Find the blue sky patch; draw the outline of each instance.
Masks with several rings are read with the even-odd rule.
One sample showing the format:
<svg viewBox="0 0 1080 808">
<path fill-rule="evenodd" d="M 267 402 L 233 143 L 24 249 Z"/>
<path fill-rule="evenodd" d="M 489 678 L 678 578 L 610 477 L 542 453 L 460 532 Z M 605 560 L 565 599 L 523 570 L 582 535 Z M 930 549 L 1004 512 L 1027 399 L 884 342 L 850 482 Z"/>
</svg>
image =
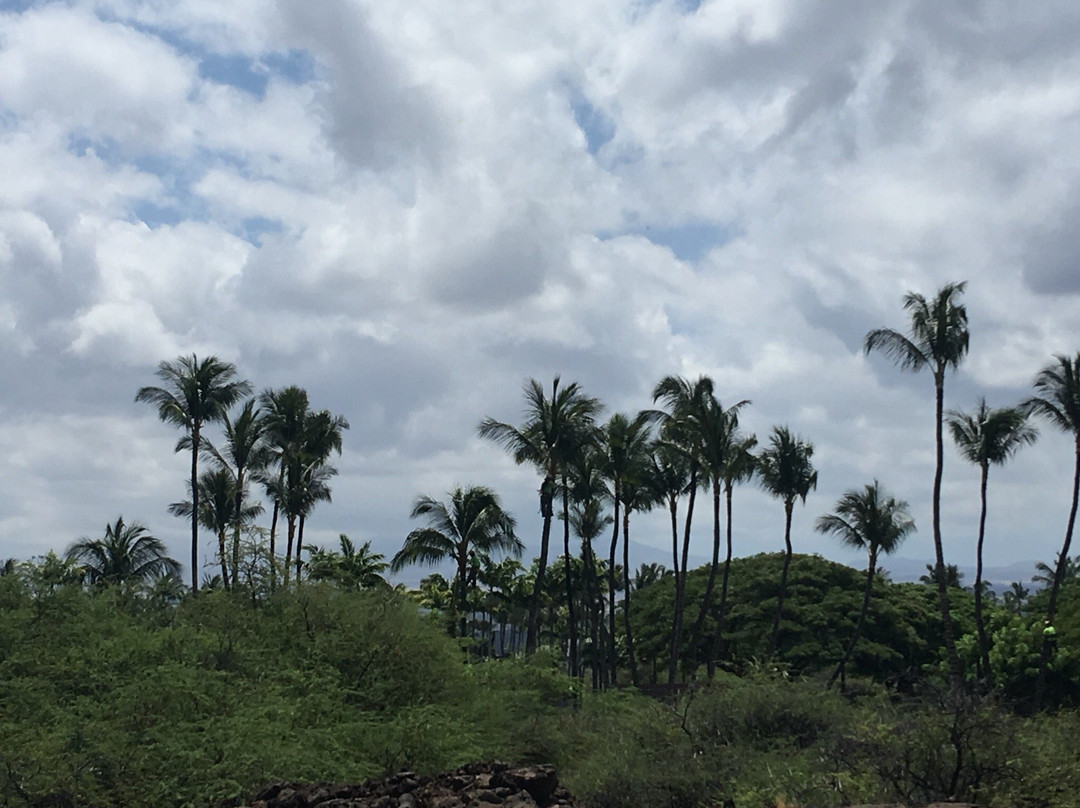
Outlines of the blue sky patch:
<svg viewBox="0 0 1080 808">
<path fill-rule="evenodd" d="M 262 247 L 262 237 L 268 233 L 278 233 L 283 231 L 283 224 L 279 221 L 260 216 L 243 218 L 238 235 L 255 246 Z"/>
<path fill-rule="evenodd" d="M 264 97 L 269 78 L 267 70 L 247 56 L 238 53 L 230 54 L 206 53 L 199 58 L 199 74 L 202 78 L 241 89 L 261 99 Z"/>
<path fill-rule="evenodd" d="M 734 230 L 715 223 L 701 222 L 688 222 L 683 224 L 665 227 L 641 225 L 619 231 L 607 231 L 596 234 L 602 241 L 621 236 L 632 235 L 644 237 L 654 244 L 668 248 L 680 260 L 692 263 L 696 263 L 712 249 L 721 246 L 731 240 L 735 234 Z"/>
<path fill-rule="evenodd" d="M 607 143 L 613 139 L 615 132 L 615 124 L 611 117 L 601 110 L 595 107 L 579 92 L 574 92 L 571 98 L 571 105 L 576 123 L 585 136 L 589 153 L 595 155 Z"/>
</svg>

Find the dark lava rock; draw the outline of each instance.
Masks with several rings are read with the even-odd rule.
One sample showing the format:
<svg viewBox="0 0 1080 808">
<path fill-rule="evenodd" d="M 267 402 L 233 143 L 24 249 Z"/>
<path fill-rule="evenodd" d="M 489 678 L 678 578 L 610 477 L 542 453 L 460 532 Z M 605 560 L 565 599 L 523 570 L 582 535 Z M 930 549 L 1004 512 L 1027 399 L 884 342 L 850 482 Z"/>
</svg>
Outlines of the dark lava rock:
<svg viewBox="0 0 1080 808">
<path fill-rule="evenodd" d="M 500 762 L 470 764 L 454 771 L 435 775 L 419 776 L 412 772 L 403 772 L 381 780 L 367 782 L 362 785 L 274 783 L 258 791 L 247 804 L 248 808 L 385 808 L 574 808 L 573 797 L 559 784 L 554 767 L 546 765 L 516 767 Z"/>
</svg>

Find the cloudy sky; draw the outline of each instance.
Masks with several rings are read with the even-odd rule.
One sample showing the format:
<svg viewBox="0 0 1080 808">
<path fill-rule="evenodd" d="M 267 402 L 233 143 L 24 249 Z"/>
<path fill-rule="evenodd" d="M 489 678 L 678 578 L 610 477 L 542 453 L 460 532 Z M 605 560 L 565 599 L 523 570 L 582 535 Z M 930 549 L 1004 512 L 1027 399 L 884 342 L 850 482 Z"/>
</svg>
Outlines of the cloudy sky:
<svg viewBox="0 0 1080 808">
<path fill-rule="evenodd" d="M 751 398 L 742 422 L 761 436 L 783 423 L 814 443 L 821 484 L 795 516 L 796 549 L 856 561 L 811 527 L 845 489 L 877 479 L 910 504 L 920 529 L 900 555 L 931 559 L 932 383 L 861 352 L 862 335 L 875 326 L 905 327 L 901 296 L 966 278 L 972 353 L 947 384 L 947 406 L 970 409 L 982 394 L 995 406 L 1017 403 L 1050 356 L 1080 349 L 1080 4 L 964 0 L 852 4 L 844 0 L 551 0 L 547 2 L 301 0 L 8 0 L 0 4 L 0 464 L 0 556 L 24 558 L 100 532 L 117 515 L 144 521 L 185 559 L 185 527 L 165 507 L 183 496 L 187 459 L 171 452 L 178 436 L 133 396 L 162 359 L 217 353 L 261 389 L 295 383 L 351 422 L 332 502 L 310 520 L 308 538 L 325 543 L 342 531 L 392 554 L 409 528 L 408 509 L 418 492 L 440 495 L 455 484 L 485 483 L 498 489 L 530 543 L 539 535 L 535 475 L 475 436 L 483 416 L 518 423 L 526 378 L 575 380 L 614 411 L 647 408 L 652 387 L 665 374 L 710 375 L 724 404 Z M 1062 539 L 1071 488 L 1072 441 L 1044 427 L 1041 442 L 992 475 L 987 561 L 1051 560 Z M 978 476 L 947 447 L 943 525 L 948 561 L 971 563 L 978 510 Z M 751 486 L 736 492 L 735 538 L 739 555 L 782 547 L 782 507 Z M 643 516 L 633 529 L 640 543 L 665 547 L 664 520 Z M 701 518 L 694 551 L 706 555 L 710 528 Z"/>
</svg>

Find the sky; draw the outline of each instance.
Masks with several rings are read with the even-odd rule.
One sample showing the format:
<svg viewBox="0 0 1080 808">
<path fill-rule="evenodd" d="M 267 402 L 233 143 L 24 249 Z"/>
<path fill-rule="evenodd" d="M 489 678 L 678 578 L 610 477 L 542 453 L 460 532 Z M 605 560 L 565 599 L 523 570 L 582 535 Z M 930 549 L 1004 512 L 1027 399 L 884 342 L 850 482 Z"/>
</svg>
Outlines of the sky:
<svg viewBox="0 0 1080 808">
<path fill-rule="evenodd" d="M 407 517 L 418 493 L 441 498 L 455 484 L 495 487 L 531 548 L 538 545 L 537 475 L 475 432 L 483 417 L 520 424 L 526 379 L 575 381 L 613 412 L 646 409 L 661 377 L 709 375 L 724 406 L 748 398 L 741 425 L 762 439 L 781 423 L 813 443 L 820 484 L 794 514 L 794 548 L 857 564 L 861 560 L 812 528 L 845 490 L 877 480 L 910 504 L 918 529 L 897 555 L 931 560 L 930 493 L 934 466 L 932 381 L 862 352 L 865 332 L 883 326 L 905 330 L 902 296 L 966 279 L 971 353 L 946 382 L 946 407 L 1010 406 L 1030 394 L 1032 377 L 1055 355 L 1080 351 L 1080 6 L 1074 2 L 771 0 L 552 0 L 542 3 L 422 0 L 72 0 L 65 2 L 0 1 L 0 14 L 0 557 L 28 558 L 102 532 L 118 515 L 145 523 L 186 561 L 188 529 L 166 507 L 186 496 L 187 456 L 172 452 L 179 434 L 133 397 L 162 360 L 217 354 L 260 390 L 294 384 L 349 422 L 332 499 L 311 514 L 306 538 L 327 546 L 342 532 L 389 555 L 416 524 Z M 1061 545 L 1071 493 L 1073 446 L 1070 437 L 1042 424 L 1040 442 L 991 474 L 986 562 L 1051 561 Z M 946 446 L 942 526 L 948 563 L 972 564 L 979 507 L 978 471 Z M 734 541 L 738 556 L 783 548 L 783 507 L 752 484 L 735 491 Z M 642 560 L 661 560 L 668 541 L 663 514 L 646 514 L 630 525 Z M 698 513 L 693 553 L 709 554 L 708 511 Z"/>
</svg>

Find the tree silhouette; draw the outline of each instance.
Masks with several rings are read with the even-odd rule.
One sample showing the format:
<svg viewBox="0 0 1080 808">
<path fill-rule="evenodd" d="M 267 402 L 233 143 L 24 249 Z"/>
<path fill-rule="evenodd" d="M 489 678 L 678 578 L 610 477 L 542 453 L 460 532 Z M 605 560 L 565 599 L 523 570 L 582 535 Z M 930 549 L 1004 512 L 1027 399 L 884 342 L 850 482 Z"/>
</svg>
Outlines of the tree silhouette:
<svg viewBox="0 0 1080 808">
<path fill-rule="evenodd" d="M 192 592 L 198 592 L 198 530 L 199 520 L 198 459 L 201 449 L 202 428 L 205 424 L 222 420 L 230 407 L 242 397 L 252 392 L 250 382 L 236 379 L 235 365 L 223 362 L 215 356 L 206 357 L 201 361 L 193 354 L 159 364 L 156 374 L 163 383 L 162 387 L 148 386 L 140 388 L 135 397 L 136 402 L 147 402 L 156 407 L 160 419 L 183 430 L 185 435 L 177 444 L 175 451 L 191 450 L 190 488 L 193 498 L 193 507 L 191 517 L 191 556 Z"/>
<path fill-rule="evenodd" d="M 936 458 L 932 497 L 932 523 L 937 567 L 944 569 L 945 565 L 940 524 L 940 505 L 943 468 L 943 422 L 945 373 L 949 367 L 956 369 L 969 349 L 969 335 L 966 307 L 957 302 L 967 283 L 947 283 L 930 302 L 917 293 L 909 292 L 904 297 L 904 308 L 910 317 L 910 336 L 887 328 L 872 330 L 865 336 L 864 345 L 866 354 L 878 349 L 905 370 L 917 372 L 928 366 L 932 372 L 935 388 L 935 442 Z M 939 606 L 942 616 L 944 637 L 952 687 L 958 691 L 962 685 L 961 667 L 955 644 L 954 632 L 946 586 L 942 577 L 939 581 Z"/>
</svg>

